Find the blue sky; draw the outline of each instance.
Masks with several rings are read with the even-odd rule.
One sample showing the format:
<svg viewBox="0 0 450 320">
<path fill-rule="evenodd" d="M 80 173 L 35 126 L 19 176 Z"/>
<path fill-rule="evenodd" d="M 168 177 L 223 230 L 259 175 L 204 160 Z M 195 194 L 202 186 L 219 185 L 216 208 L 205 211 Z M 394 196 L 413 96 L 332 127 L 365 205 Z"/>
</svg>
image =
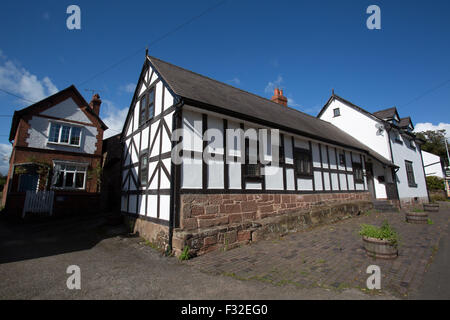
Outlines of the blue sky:
<svg viewBox="0 0 450 320">
<path fill-rule="evenodd" d="M 228 0 L 215 9 L 191 22 L 149 48 L 150 54 L 183 67 L 260 95 L 270 99 L 274 85 L 283 88 L 291 106 L 315 116 L 331 94 L 332 87 L 341 96 L 370 111 L 397 106 L 401 117 L 410 115 L 419 129 L 450 128 L 450 36 L 450 1 L 366 1 L 362 0 L 324 1 L 249 1 Z M 74 83 L 89 102 L 91 94 L 86 89 L 97 90 L 103 101 L 101 116 L 112 129 L 108 135 L 116 134 L 123 123 L 144 58 L 144 47 L 221 0 L 169 1 L 16 1 L 2 1 L 0 16 L 0 87 L 26 99 L 35 101 Z M 0 151 L 1 157 L 0 171 L 4 173 L 7 167 L 5 160 L 10 149 L 8 137 L 13 111 L 28 106 L 27 102 L 0 92 Z M 81 8 L 81 30 L 67 30 L 66 25 L 66 8 L 75 3 Z M 381 30 L 368 30 L 366 8 L 374 3 L 381 8 Z M 88 79 L 117 63 L 122 62 L 86 83 Z"/>
</svg>

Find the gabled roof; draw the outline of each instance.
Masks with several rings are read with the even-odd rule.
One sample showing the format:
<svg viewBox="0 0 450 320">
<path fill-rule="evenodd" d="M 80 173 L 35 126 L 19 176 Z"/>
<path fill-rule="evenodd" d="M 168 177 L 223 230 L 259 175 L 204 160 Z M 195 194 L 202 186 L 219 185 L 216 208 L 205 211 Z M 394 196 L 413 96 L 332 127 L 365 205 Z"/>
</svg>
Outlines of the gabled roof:
<svg viewBox="0 0 450 320">
<path fill-rule="evenodd" d="M 399 120 L 400 118 L 396 109 L 397 108 L 394 107 L 390 108 L 374 112 L 373 115 L 383 120 L 387 120 L 394 119 L 396 115 Z"/>
<path fill-rule="evenodd" d="M 176 96 L 176 98 L 180 98 L 187 104 L 191 104 L 210 111 L 216 112 L 259 124 L 330 143 L 359 150 L 367 153 L 385 164 L 394 165 L 393 163 L 332 124 L 289 107 L 280 105 L 270 100 L 207 77 L 182 68 L 153 57 L 147 57 L 150 63 L 162 80 Z"/>
<path fill-rule="evenodd" d="M 414 128 L 414 127 L 412 123 L 412 121 L 410 117 L 407 117 L 400 119 L 399 123 L 399 127 L 402 128 L 407 128 L 410 124 L 413 130 Z"/>
<path fill-rule="evenodd" d="M 323 113 L 331 102 L 335 99 L 340 101 L 358 111 L 380 122 L 385 124 L 386 126 L 395 128 L 401 131 L 407 127 L 400 126 L 400 122 L 404 119 L 409 119 L 413 127 L 410 117 L 400 119 L 396 108 L 394 107 L 387 109 L 371 113 L 364 109 L 341 97 L 337 95 L 333 91 L 333 93 L 329 99 L 316 117 L 320 118 Z M 403 133 L 408 135 L 415 139 L 416 141 L 421 140 L 415 136 L 412 132 L 407 131 L 403 131 Z M 396 115 L 400 120 L 398 125 L 388 121 L 389 119 L 393 119 Z"/>
<path fill-rule="evenodd" d="M 53 106 L 54 102 L 52 101 L 59 96 L 65 94 L 72 92 L 76 97 L 80 99 L 81 103 L 86 106 L 85 110 L 91 114 L 100 124 L 105 131 L 108 128 L 97 114 L 93 112 L 89 105 L 84 98 L 76 88 L 74 85 L 72 85 L 56 93 L 33 104 L 23 109 L 15 111 L 14 112 L 10 133 L 9 137 L 9 141 L 14 140 L 15 134 L 20 120 L 22 116 L 26 115 L 27 113 L 31 112 L 40 107 L 45 106 Z"/>
</svg>

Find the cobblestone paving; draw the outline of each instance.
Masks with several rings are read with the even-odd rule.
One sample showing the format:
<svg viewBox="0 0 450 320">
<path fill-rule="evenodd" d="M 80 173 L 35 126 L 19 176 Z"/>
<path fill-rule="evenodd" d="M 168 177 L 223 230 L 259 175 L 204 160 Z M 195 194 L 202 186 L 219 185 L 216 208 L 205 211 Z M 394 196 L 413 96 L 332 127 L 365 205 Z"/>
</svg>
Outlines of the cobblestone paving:
<svg viewBox="0 0 450 320">
<path fill-rule="evenodd" d="M 291 234 L 274 241 L 262 241 L 228 251 L 213 252 L 186 262 L 206 273 L 220 274 L 247 281 L 264 281 L 278 286 L 293 285 L 303 288 L 321 287 L 340 290 L 347 288 L 357 288 L 365 290 L 368 276 L 366 272 L 367 266 L 375 264 L 381 268 L 381 294 L 385 291 L 400 297 L 406 297 L 419 288 L 426 270 L 438 248 L 439 239 L 446 232 L 450 216 L 450 209 L 441 209 L 440 213 L 428 213 L 433 224 L 410 224 L 405 222 L 404 213 L 379 213 L 373 212 L 334 224 L 315 228 L 307 231 Z M 385 219 L 398 231 L 400 236 L 399 257 L 394 260 L 377 260 L 367 257 L 363 248 L 361 238 L 358 234 L 360 223 L 380 225 Z"/>
</svg>

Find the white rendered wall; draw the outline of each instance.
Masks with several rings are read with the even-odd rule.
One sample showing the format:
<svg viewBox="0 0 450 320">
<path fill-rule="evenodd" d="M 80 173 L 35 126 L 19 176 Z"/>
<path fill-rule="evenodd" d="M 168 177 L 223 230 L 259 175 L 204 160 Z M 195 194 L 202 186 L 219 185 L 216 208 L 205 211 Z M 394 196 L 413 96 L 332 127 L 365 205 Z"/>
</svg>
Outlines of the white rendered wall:
<svg viewBox="0 0 450 320">
<path fill-rule="evenodd" d="M 400 136 L 400 138 L 403 142 L 403 144 L 397 143 L 395 142 L 393 133 L 391 131 L 391 142 L 394 161 L 395 164 L 400 167 L 396 174 L 397 178 L 399 197 L 402 199 L 408 199 L 417 197 L 420 198 L 424 198 L 428 197 L 421 155 L 418 147 L 414 150 L 408 147 L 404 140 L 404 136 Z M 410 187 L 408 184 L 405 164 L 405 160 L 411 161 L 413 164 L 413 168 L 415 180 L 417 187 Z"/>
<path fill-rule="evenodd" d="M 45 117 L 35 116 L 29 121 L 30 127 L 28 131 L 29 136 L 26 141 L 29 147 L 42 149 L 84 153 L 93 154 L 96 150 L 98 130 L 92 123 L 86 115 L 74 101 L 72 98 L 69 98 L 42 112 L 41 115 L 47 116 L 84 123 L 87 125 L 66 122 L 63 120 L 55 120 Z M 48 143 L 49 131 L 51 122 L 66 124 L 70 126 L 77 126 L 82 128 L 80 146 L 59 145 L 57 144 Z"/>
<path fill-rule="evenodd" d="M 342 130 L 380 154 L 387 159 L 391 159 L 391 157 L 387 138 L 388 139 L 386 131 L 379 133 L 377 128 L 375 127 L 376 123 L 381 124 L 381 122 L 377 121 L 345 104 L 338 100 L 334 99 L 323 113 L 320 118 L 331 123 Z M 333 109 L 340 108 L 340 116 L 334 117 Z"/>
</svg>

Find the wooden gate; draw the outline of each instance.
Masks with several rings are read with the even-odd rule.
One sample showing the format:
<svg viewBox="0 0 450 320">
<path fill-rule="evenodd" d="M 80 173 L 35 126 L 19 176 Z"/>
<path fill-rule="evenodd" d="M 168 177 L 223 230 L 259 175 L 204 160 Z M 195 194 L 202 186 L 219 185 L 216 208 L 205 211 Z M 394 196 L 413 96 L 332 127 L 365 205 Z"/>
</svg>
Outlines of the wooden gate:
<svg viewBox="0 0 450 320">
<path fill-rule="evenodd" d="M 47 214 L 51 216 L 53 209 L 54 191 L 27 191 L 22 215 L 22 218 L 24 218 L 26 213 L 37 214 Z"/>
</svg>

